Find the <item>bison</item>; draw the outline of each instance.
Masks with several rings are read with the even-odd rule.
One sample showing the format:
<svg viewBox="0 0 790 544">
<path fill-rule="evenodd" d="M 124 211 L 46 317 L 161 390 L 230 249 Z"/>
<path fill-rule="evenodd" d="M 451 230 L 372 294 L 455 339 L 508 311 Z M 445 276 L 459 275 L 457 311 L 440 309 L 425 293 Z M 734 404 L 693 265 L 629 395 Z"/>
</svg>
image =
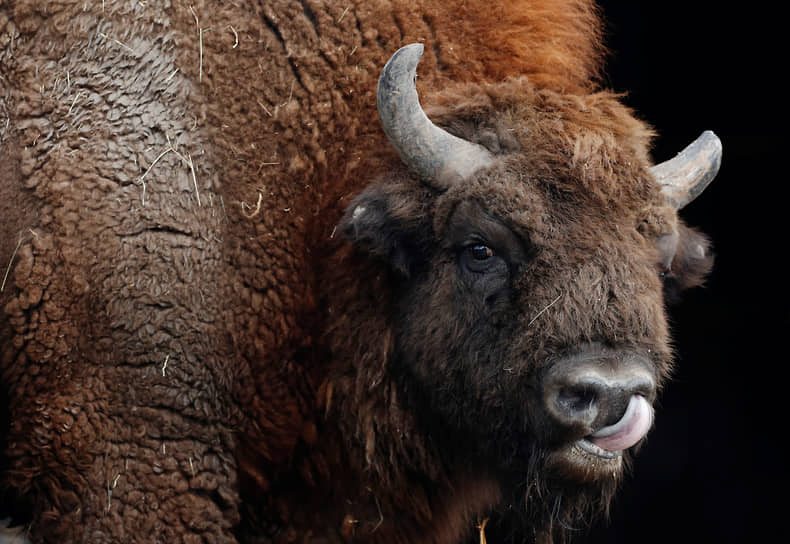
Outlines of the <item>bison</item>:
<svg viewBox="0 0 790 544">
<path fill-rule="evenodd" d="M 685 289 L 700 285 L 713 264 L 708 239 L 679 220 L 677 212 L 713 179 L 721 157 L 719 140 L 708 131 L 675 159 L 655 166 L 649 157 L 653 130 L 599 84 L 604 50 L 597 8 L 588 0 L 486 1 L 317 0 L 109 2 L 0 0 L 0 377 L 1 388 L 0 519 L 10 514 L 33 542 L 456 542 L 478 538 L 490 516 L 506 519 L 517 540 L 564 541 L 568 528 L 605 508 L 653 420 L 653 404 L 673 365 L 665 304 Z"/>
</svg>

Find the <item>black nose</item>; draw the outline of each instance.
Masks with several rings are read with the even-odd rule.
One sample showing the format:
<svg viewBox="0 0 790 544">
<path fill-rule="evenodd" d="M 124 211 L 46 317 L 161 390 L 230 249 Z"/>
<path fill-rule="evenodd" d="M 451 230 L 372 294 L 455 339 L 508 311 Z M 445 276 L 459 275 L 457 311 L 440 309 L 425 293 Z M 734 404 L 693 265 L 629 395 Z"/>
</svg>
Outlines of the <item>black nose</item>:
<svg viewBox="0 0 790 544">
<path fill-rule="evenodd" d="M 623 417 L 633 395 L 641 395 L 651 402 L 655 396 L 655 382 L 653 370 L 646 358 L 629 352 L 619 353 L 609 350 L 594 349 L 561 359 L 553 363 L 543 377 L 543 400 L 546 411 L 553 420 L 562 427 L 569 428 L 584 436 L 616 423 Z"/>
</svg>

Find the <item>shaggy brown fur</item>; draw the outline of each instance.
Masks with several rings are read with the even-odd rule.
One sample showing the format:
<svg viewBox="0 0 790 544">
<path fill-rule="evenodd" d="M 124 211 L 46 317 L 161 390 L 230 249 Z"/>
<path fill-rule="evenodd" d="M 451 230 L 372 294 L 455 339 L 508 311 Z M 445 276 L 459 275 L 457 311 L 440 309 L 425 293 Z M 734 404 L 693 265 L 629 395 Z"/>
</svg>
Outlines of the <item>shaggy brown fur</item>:
<svg viewBox="0 0 790 544">
<path fill-rule="evenodd" d="M 585 0 L 437 2 L 288 0 L 225 2 L 175 0 L 165 3 L 0 0 L 0 318 L 0 380 L 10 416 L 0 452 L 0 505 L 12 509 L 35 542 L 317 541 L 456 542 L 473 534 L 477 519 L 516 499 L 528 532 L 546 540 L 611 491 L 612 485 L 571 484 L 586 477 L 553 462 L 540 421 L 529 420 L 527 394 L 550 355 L 587 341 L 650 350 L 660 377 L 669 371 L 670 357 L 658 269 L 657 238 L 680 229 L 683 242 L 671 268 L 680 289 L 699 283 L 710 266 L 704 241 L 687 236 L 648 174 L 650 131 L 610 94 L 595 91 L 602 52 L 596 9 Z M 493 168 L 463 185 L 440 193 L 407 173 L 379 128 L 375 107 L 375 81 L 387 58 L 403 43 L 426 43 L 418 87 L 431 116 L 450 130 L 487 147 L 499 157 Z M 474 305 L 455 311 L 460 287 L 446 246 L 459 213 L 478 214 L 472 203 L 499 219 L 530 250 L 486 324 L 480 324 Z M 357 203 L 381 214 L 340 215 L 366 186 Z"/>
</svg>

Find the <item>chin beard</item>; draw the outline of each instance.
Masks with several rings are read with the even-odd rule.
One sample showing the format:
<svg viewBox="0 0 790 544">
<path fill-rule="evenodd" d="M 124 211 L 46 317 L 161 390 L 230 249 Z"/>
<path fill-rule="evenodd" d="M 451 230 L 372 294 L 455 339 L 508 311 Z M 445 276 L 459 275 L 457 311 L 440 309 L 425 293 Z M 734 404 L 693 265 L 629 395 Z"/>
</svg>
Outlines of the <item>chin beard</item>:
<svg viewBox="0 0 790 544">
<path fill-rule="evenodd" d="M 490 542 L 512 543 L 532 541 L 544 544 L 553 543 L 557 544 L 580 540 L 596 519 L 608 517 L 611 500 L 618 488 L 623 475 L 630 465 L 630 458 L 627 452 L 622 455 L 620 468 L 604 477 L 579 481 L 578 467 L 557 461 L 556 453 L 536 452 L 531 455 L 527 470 L 510 471 L 502 480 L 506 498 L 499 509 L 492 515 L 486 531 Z"/>
</svg>

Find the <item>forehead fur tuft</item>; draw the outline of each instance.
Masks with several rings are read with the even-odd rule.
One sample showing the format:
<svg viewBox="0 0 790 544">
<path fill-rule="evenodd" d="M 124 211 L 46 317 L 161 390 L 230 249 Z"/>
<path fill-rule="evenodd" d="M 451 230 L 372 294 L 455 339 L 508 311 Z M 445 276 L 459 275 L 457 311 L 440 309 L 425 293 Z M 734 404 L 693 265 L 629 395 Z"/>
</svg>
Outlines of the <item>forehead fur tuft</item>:
<svg viewBox="0 0 790 544">
<path fill-rule="evenodd" d="M 515 180 L 525 182 L 554 199 L 564 200 L 593 207 L 604 206 L 612 212 L 616 209 L 636 211 L 661 202 L 658 185 L 653 182 L 648 170 L 651 165 L 649 150 L 654 133 L 648 125 L 635 117 L 630 109 L 620 103 L 618 94 L 603 92 L 587 95 L 569 95 L 535 87 L 525 78 L 517 78 L 493 85 L 468 84 L 449 89 L 433 97 L 432 106 L 425 109 L 433 120 L 454 134 L 485 146 L 501 158 L 501 182 L 511 183 Z"/>
</svg>

